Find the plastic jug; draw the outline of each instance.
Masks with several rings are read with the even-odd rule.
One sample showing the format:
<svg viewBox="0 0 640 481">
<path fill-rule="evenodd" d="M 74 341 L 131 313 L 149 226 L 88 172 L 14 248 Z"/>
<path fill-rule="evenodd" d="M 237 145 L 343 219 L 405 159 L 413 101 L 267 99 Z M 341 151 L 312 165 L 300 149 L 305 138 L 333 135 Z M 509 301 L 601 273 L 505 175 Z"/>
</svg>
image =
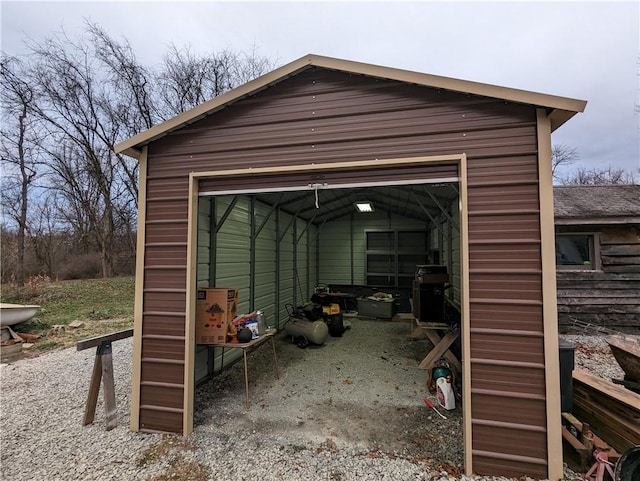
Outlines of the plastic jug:
<svg viewBox="0 0 640 481">
<path fill-rule="evenodd" d="M 455 399 L 451 382 L 451 377 L 440 377 L 436 380 L 437 398 L 438 402 L 444 409 L 451 410 L 455 409 Z"/>
</svg>

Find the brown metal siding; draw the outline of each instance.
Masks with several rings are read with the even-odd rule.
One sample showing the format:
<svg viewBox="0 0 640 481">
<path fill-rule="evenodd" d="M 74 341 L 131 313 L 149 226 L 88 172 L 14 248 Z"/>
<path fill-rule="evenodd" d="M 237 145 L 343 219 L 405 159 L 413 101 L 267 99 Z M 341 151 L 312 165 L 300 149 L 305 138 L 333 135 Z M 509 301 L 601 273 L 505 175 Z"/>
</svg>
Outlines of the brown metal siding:
<svg viewBox="0 0 640 481">
<path fill-rule="evenodd" d="M 187 179 L 154 176 L 152 164 L 148 170 L 147 189 L 144 278 L 140 397 L 140 429 L 144 431 L 182 432 L 184 393 L 184 353 L 185 331 L 187 228 L 188 192 Z"/>
<path fill-rule="evenodd" d="M 483 474 L 500 474 L 517 477 L 526 474 L 543 478 L 547 476 L 545 371 L 543 334 L 539 196 L 538 191 L 537 157 L 529 154 L 516 158 L 495 158 L 488 161 L 470 161 L 468 170 L 470 311 L 472 411 L 474 471 Z M 531 145 L 535 149 L 536 139 L 532 134 Z"/>
<path fill-rule="evenodd" d="M 152 296 L 153 290 L 178 296 L 185 291 L 186 273 L 180 266 L 180 257 L 186 263 L 187 178 L 188 172 L 274 166 L 466 153 L 468 162 L 470 293 L 470 332 L 474 470 L 479 473 L 546 477 L 547 464 L 541 270 L 536 124 L 534 107 L 312 68 L 250 98 L 241 100 L 212 116 L 154 142 L 149 149 L 148 215 L 146 248 L 144 333 L 169 333 L 175 337 L 160 344 L 147 338 L 143 350 L 177 364 L 166 365 L 143 358 L 142 382 L 164 380 L 179 385 L 183 380 L 177 358 L 184 346 L 179 325 L 184 323 L 184 307 L 178 299 L 173 306 Z M 154 387 L 141 390 L 141 423 L 153 430 L 181 431 L 181 423 L 173 410 L 180 405 L 169 387 L 159 393 Z M 201 191 L 266 186 L 299 185 L 306 175 L 201 180 Z M 387 171 L 326 174 L 332 182 L 367 181 L 426 174 L 411 168 Z M 428 175 L 444 175 L 452 169 L 435 166 L 425 168 Z"/>
<path fill-rule="evenodd" d="M 474 151 L 477 156 L 535 153 L 535 145 L 530 144 L 531 134 L 535 132 L 535 119 L 530 108 L 509 104 L 493 99 L 485 99 L 393 82 L 312 69 L 287 80 L 263 93 L 236 103 L 208 118 L 152 143 L 150 156 L 156 175 L 271 165 L 286 165 L 431 155 Z"/>
</svg>

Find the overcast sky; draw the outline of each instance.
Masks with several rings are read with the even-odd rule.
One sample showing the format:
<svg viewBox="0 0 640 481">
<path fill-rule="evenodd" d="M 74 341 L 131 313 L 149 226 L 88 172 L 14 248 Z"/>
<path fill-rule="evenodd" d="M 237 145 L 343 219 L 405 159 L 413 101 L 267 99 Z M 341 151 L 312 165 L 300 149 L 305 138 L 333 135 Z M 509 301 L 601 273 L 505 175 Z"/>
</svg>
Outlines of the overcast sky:
<svg viewBox="0 0 640 481">
<path fill-rule="evenodd" d="M 2 51 L 14 55 L 24 52 L 24 39 L 38 40 L 64 30 L 72 37 L 80 33 L 84 19 L 99 23 L 113 38 L 127 38 L 140 59 L 147 65 L 158 64 L 169 45 L 186 46 L 201 53 L 226 49 L 250 51 L 256 45 L 259 53 L 283 65 L 310 53 L 580 99 L 588 101 L 585 113 L 578 114 L 553 134 L 552 142 L 575 148 L 580 156 L 579 164 L 587 168 L 614 167 L 637 173 L 640 168 L 640 126 L 638 108 L 640 101 L 640 2 L 436 2 L 432 1 L 410 2 L 309 2 L 305 1 L 271 2 L 211 1 L 189 2 L 114 1 L 110 2 L 80 1 L 55 2 L 1 1 Z"/>
</svg>

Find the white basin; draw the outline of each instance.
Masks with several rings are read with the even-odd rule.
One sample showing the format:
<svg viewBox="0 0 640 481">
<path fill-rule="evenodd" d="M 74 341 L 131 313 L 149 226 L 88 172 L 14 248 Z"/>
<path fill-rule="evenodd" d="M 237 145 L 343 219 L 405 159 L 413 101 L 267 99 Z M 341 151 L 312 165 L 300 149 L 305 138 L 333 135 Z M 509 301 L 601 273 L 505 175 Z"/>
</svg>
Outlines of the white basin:
<svg viewBox="0 0 640 481">
<path fill-rule="evenodd" d="M 11 326 L 28 320 L 33 317 L 41 306 L 35 305 L 24 305 L 18 304 L 0 303 L 0 326 Z"/>
</svg>

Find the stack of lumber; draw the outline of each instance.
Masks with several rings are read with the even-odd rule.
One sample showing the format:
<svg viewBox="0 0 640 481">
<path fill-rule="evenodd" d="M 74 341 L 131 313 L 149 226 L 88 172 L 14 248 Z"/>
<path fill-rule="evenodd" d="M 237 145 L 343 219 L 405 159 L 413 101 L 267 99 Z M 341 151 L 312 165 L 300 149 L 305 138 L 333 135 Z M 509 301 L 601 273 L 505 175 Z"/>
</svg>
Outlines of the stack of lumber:
<svg viewBox="0 0 640 481">
<path fill-rule="evenodd" d="M 611 447 L 603 440 L 593 433 L 588 425 L 581 422 L 571 413 L 562 413 L 562 435 L 564 439 L 578 456 L 576 467 L 581 470 L 587 469 L 592 462 L 594 450 L 606 453 L 610 461 L 615 462 L 620 458 L 620 454 Z M 564 458 L 571 463 L 572 459 Z"/>
<path fill-rule="evenodd" d="M 633 447 L 640 444 L 640 395 L 612 382 L 594 375 L 586 371 L 575 369 L 573 373 L 573 413 L 582 421 L 589 424 L 592 429 L 610 445 L 620 452 L 624 452 Z"/>
</svg>

